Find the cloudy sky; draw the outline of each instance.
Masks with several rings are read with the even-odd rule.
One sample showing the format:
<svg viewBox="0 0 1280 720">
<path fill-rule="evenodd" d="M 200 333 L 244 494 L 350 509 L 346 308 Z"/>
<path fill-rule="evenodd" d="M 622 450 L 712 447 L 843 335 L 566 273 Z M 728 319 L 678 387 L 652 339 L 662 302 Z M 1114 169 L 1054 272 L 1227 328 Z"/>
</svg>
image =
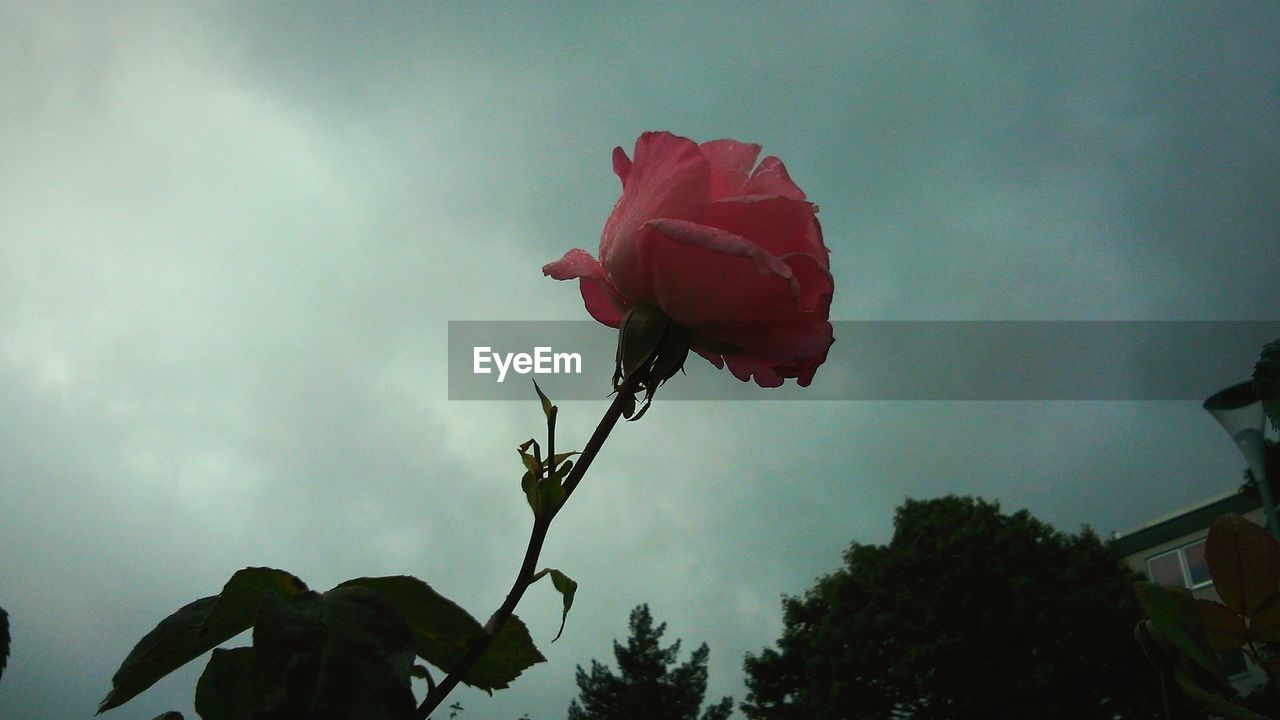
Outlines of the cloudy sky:
<svg viewBox="0 0 1280 720">
<path fill-rule="evenodd" d="M 1277 320 L 1280 307 L 1274 281 L 1280 213 L 1280 8 L 1277 4 L 802 4 L 562 4 L 32 3 L 0 2 L 0 602 L 12 614 L 13 654 L 0 687 L 0 718 L 89 718 L 130 646 L 171 610 L 218 589 L 237 568 L 259 564 L 289 569 L 320 590 L 357 575 L 416 574 L 483 619 L 497 606 L 518 565 L 529 525 L 515 445 L 540 432 L 537 402 L 450 402 L 445 364 L 448 320 L 584 320 L 576 288 L 544 278 L 539 268 L 571 247 L 593 248 L 619 190 L 609 153 L 646 130 L 667 129 L 701 141 L 724 136 L 764 144 L 819 206 L 836 282 L 833 320 Z M 549 660 L 494 697 L 460 691 L 466 718 L 560 718 L 574 694 L 573 666 L 610 657 L 632 607 L 645 601 L 686 645 L 711 644 L 711 695 L 743 697 L 741 658 L 778 637 L 781 596 L 836 568 L 849 541 L 884 542 L 903 498 L 975 493 L 1070 529 L 1122 530 L 1239 484 L 1242 460 L 1197 402 L 662 402 L 641 421 L 620 427 L 553 529 L 543 559 L 582 584 L 563 639 L 553 645 L 560 601 L 549 586 L 533 588 L 520 610 Z M 189 706 L 199 662 L 106 717 L 141 718 Z M 606 400 L 564 403 L 560 446 L 581 446 L 607 404 Z M 698 359 L 675 383 L 702 383 L 711 369 Z M 1203 394 L 1247 377 L 1247 363 Z"/>
</svg>

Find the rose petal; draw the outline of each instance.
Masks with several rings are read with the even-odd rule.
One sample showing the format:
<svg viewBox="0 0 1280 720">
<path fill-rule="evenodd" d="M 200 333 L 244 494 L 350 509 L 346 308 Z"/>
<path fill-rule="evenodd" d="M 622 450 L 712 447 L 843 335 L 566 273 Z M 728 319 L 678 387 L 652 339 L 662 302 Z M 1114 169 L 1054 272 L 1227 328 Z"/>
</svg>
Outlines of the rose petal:
<svg viewBox="0 0 1280 720">
<path fill-rule="evenodd" d="M 759 154 L 761 146 L 729 139 L 720 139 L 701 144 L 700 149 L 710 162 L 710 185 L 711 199 L 738 195 L 749 176 Z"/>
<path fill-rule="evenodd" d="M 774 364 L 792 364 L 807 358 L 824 357 L 834 341 L 832 325 L 824 320 L 784 323 L 735 323 L 700 330 L 698 338 L 711 347 L 731 348 L 720 353 L 727 358 L 733 355 L 748 355 L 765 359 Z"/>
<path fill-rule="evenodd" d="M 706 359 L 718 369 L 723 369 L 724 363 L 722 353 L 713 351 L 700 346 L 696 341 L 691 345 L 691 349 L 696 353 Z"/>
<path fill-rule="evenodd" d="M 615 147 L 612 158 L 613 170 L 622 183 L 625 190 L 632 163 L 632 162 L 621 147 Z"/>
<path fill-rule="evenodd" d="M 651 221 L 637 243 L 639 257 L 650 271 L 650 298 L 680 325 L 696 331 L 701 324 L 722 322 L 773 321 L 793 320 L 798 316 L 802 293 L 789 265 L 741 237 L 718 229 L 684 221 L 662 219 Z"/>
<path fill-rule="evenodd" d="M 724 138 L 699 145 L 688 139 L 664 133 L 644 133 L 636 142 L 632 158 L 620 148 L 613 149 L 613 169 L 624 188 L 601 233 L 599 261 L 579 249 L 544 267 L 545 273 L 558 279 L 576 279 L 589 312 L 601 322 L 618 328 L 625 313 L 639 303 L 655 304 L 691 333 L 691 348 L 717 367 L 727 366 L 737 378 L 774 388 L 790 377 L 807 386 L 826 358 L 833 341 L 828 315 L 834 287 L 816 208 L 790 178 L 782 162 L 771 155 L 755 166 L 761 147 Z"/>
<path fill-rule="evenodd" d="M 780 258 L 791 270 L 801 292 L 798 302 L 798 310 L 805 315 L 819 315 L 823 318 L 827 318 L 834 289 L 834 281 L 823 256 L 819 257 L 804 253 L 791 253 Z"/>
<path fill-rule="evenodd" d="M 817 355 L 797 358 L 785 361 L 776 361 L 763 357 L 745 354 L 726 354 L 723 359 L 734 375 L 745 382 L 745 375 L 755 375 L 755 381 L 762 387 L 775 387 L 782 384 L 784 378 L 795 378 L 800 386 L 805 387 L 809 386 L 818 367 L 827 359 L 827 349 Z"/>
<path fill-rule="evenodd" d="M 790 178 L 782 161 L 773 156 L 768 156 L 761 162 L 743 188 L 743 194 L 775 195 L 800 200 L 805 200 L 805 194 Z"/>
<path fill-rule="evenodd" d="M 702 221 L 709 201 L 709 163 L 693 141 L 667 133 L 643 133 L 636 143 L 634 157 L 627 175 L 625 191 L 606 222 L 600 243 L 600 262 L 608 269 L 610 281 L 625 296 L 641 299 L 644 288 L 650 285 L 647 269 L 637 254 L 636 238 L 644 224 L 655 217 Z"/>
<path fill-rule="evenodd" d="M 742 236 L 775 256 L 795 252 L 804 252 L 815 256 L 824 267 L 828 266 L 828 251 L 823 242 L 820 227 L 817 223 L 815 206 L 807 201 L 784 197 L 755 195 L 735 197 L 713 202 L 709 206 L 705 224 Z"/>
<path fill-rule="evenodd" d="M 784 378 L 769 361 L 752 356 L 744 355 L 728 355 L 724 358 L 726 364 L 733 375 L 743 382 L 750 382 L 754 376 L 755 382 L 761 387 L 768 388 L 782 386 Z"/>
<path fill-rule="evenodd" d="M 588 253 L 580 249 L 574 249 L 567 252 L 561 260 L 550 263 L 543 267 L 544 274 L 558 280 L 580 279 L 580 293 L 588 311 L 597 321 L 617 329 L 630 305 L 616 291 L 609 282 L 600 263 Z"/>
</svg>

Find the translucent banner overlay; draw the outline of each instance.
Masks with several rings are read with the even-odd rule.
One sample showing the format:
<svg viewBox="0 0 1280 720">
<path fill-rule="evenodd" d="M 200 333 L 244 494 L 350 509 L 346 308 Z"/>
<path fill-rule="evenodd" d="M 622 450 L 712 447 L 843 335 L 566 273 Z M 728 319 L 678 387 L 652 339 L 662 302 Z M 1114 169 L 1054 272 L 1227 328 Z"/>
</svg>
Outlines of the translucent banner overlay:
<svg viewBox="0 0 1280 720">
<path fill-rule="evenodd" d="M 740 381 L 691 352 L 684 375 L 676 375 L 657 393 L 660 401 L 679 400 L 1003 400 L 1064 400 L 1201 401 L 1222 388 L 1249 378 L 1263 346 L 1280 337 L 1280 321 L 834 321 L 836 343 L 808 389 L 789 381 L 781 388 L 763 389 Z M 448 331 L 448 384 L 450 400 L 531 400 L 533 379 L 555 400 L 600 400 L 610 395 L 617 331 L 591 321 L 450 321 Z"/>
</svg>

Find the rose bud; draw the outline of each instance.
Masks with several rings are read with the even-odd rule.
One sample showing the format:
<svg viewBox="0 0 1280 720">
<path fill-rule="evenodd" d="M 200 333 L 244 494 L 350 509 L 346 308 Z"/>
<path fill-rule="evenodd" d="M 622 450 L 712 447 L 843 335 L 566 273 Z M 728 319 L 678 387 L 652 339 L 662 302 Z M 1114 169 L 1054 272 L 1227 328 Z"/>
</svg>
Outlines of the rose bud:
<svg viewBox="0 0 1280 720">
<path fill-rule="evenodd" d="M 673 335 L 719 368 L 727 365 L 736 378 L 766 387 L 778 387 L 788 377 L 807 387 L 834 340 L 828 314 L 834 286 L 815 206 L 791 180 L 782 162 L 771 156 L 756 164 L 760 146 L 723 138 L 701 144 L 664 132 L 646 132 L 636 142 L 632 161 L 620 147 L 613 151 L 613 167 L 624 188 L 602 231 L 598 259 L 577 248 L 543 268 L 543 273 L 557 280 L 578 279 L 587 311 L 601 323 L 618 329 L 631 310 L 642 307 L 648 325 L 668 319 L 682 331 Z M 654 363 L 658 371 L 640 382 L 651 398 L 653 389 L 678 369 L 668 358 L 685 356 L 667 340 L 666 362 Z M 620 347 L 615 389 L 628 374 Z M 645 365 L 642 360 L 632 359 L 632 369 Z M 649 342 L 660 343 L 660 332 Z"/>
</svg>

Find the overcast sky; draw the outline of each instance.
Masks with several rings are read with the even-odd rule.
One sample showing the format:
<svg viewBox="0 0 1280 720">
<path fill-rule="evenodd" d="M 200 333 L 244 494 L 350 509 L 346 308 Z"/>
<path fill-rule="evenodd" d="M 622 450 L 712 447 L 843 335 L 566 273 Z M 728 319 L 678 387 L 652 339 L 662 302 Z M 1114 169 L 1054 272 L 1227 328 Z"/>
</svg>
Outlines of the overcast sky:
<svg viewBox="0 0 1280 720">
<path fill-rule="evenodd" d="M 498 605 L 519 563 L 530 522 L 515 446 L 541 431 L 537 402 L 450 402 L 445 369 L 448 320 L 585 320 L 576 286 L 543 278 L 540 267 L 574 246 L 593 250 L 619 189 L 609 154 L 647 129 L 756 142 L 780 158 L 820 210 L 836 285 L 834 320 L 1280 320 L 1275 280 L 1280 207 L 1280 4 L 1250 4 L 620 4 L 29 3 L 0 1 L 0 604 L 12 614 L 13 654 L 0 686 L 0 718 L 89 718 L 131 645 L 179 605 L 216 592 L 237 568 L 260 564 L 288 569 L 319 590 L 361 575 L 416 574 L 483 619 Z M 1122 530 L 1240 484 L 1242 460 L 1197 402 L 662 402 L 641 421 L 619 427 L 553 530 L 543 560 L 580 581 L 578 600 L 558 643 L 559 599 L 549 585 L 532 589 L 519 611 L 548 659 L 494 697 L 459 691 L 466 718 L 559 719 L 575 694 L 574 666 L 610 656 L 632 606 L 647 601 L 673 638 L 711 644 L 711 696 L 743 696 L 741 656 L 773 642 L 781 627 L 779 599 L 837 568 L 847 545 L 888 540 L 893 510 L 904 498 L 976 493 L 1066 529 Z M 189 708 L 200 661 L 106 717 L 138 719 Z M 580 447 L 607 405 L 602 399 L 563 404 L 559 447 Z M 711 367 L 696 357 L 680 383 L 700 383 Z M 1248 377 L 1248 364 L 1203 394 Z"/>
</svg>

